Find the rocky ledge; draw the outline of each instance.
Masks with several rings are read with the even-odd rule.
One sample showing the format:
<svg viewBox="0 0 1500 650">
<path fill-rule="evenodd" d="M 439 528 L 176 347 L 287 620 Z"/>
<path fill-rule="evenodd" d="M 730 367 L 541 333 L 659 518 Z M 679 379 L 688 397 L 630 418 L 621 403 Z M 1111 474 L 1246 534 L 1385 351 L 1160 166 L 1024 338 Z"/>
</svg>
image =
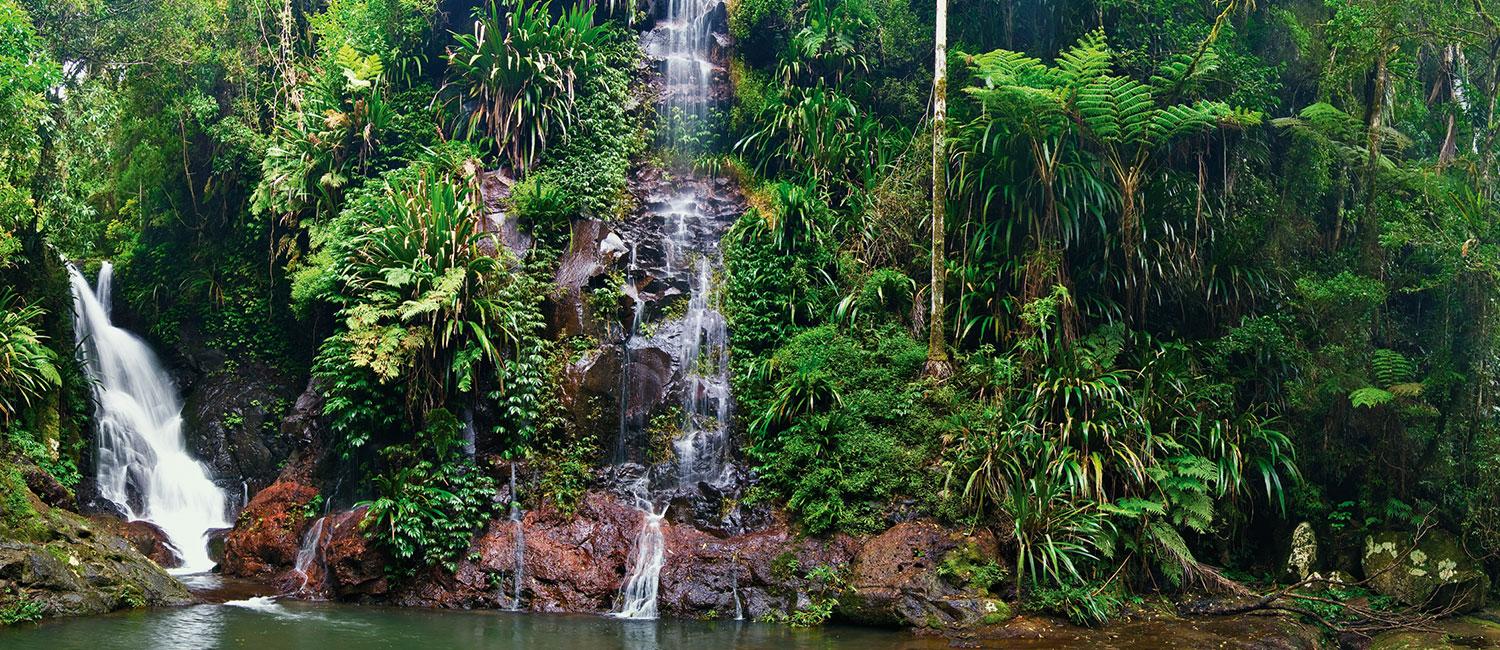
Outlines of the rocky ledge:
<svg viewBox="0 0 1500 650">
<path fill-rule="evenodd" d="M 156 542 L 128 539 L 117 531 L 119 522 L 93 521 L 59 508 L 48 506 L 27 491 L 25 495 L 35 513 L 34 519 L 0 535 L 0 617 L 8 621 L 46 617 L 100 614 L 128 607 L 182 605 L 193 601 L 186 588 L 137 548 L 138 544 L 150 546 Z M 140 538 L 153 538 L 149 531 L 132 531 Z"/>
</svg>

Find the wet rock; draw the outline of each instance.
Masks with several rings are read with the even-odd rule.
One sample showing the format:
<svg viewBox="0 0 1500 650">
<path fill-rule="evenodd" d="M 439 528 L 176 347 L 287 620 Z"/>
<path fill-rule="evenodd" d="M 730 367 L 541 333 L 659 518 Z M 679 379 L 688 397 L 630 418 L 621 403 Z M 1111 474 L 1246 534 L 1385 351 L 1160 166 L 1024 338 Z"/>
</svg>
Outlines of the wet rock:
<svg viewBox="0 0 1500 650">
<path fill-rule="evenodd" d="M 207 534 L 208 540 L 208 554 L 210 559 L 217 564 L 222 564 L 225 556 L 225 551 L 228 535 L 234 528 L 219 528 L 209 530 Z"/>
<path fill-rule="evenodd" d="M 170 542 L 166 534 L 158 526 L 146 521 L 131 521 L 123 524 L 120 528 L 122 536 L 141 553 L 164 568 L 176 568 L 182 566 L 182 559 L 178 550 Z"/>
<path fill-rule="evenodd" d="M 280 427 L 283 438 L 300 450 L 315 446 L 323 440 L 321 434 L 326 424 L 326 417 L 323 412 L 325 400 L 322 394 L 322 388 L 316 379 L 310 379 L 302 393 L 297 397 L 291 409 L 281 423 Z M 304 482 L 310 482 L 309 476 Z"/>
<path fill-rule="evenodd" d="M 1363 570 L 1372 587 L 1377 591 L 1410 605 L 1435 611 L 1463 613 L 1483 607 L 1491 580 L 1468 555 L 1455 537 L 1445 531 L 1433 529 L 1426 532 L 1418 539 L 1408 532 L 1383 532 L 1370 535 L 1366 540 L 1363 558 Z"/>
<path fill-rule="evenodd" d="M 967 628 L 979 623 L 987 613 L 998 613 L 999 602 L 982 594 L 971 594 L 942 580 L 938 574 L 938 567 L 943 558 L 960 547 L 973 546 L 980 557 L 997 557 L 997 543 L 988 533 L 966 536 L 928 521 L 901 523 L 870 539 L 862 547 L 855 561 L 849 581 L 850 590 L 840 601 L 839 614 L 857 622 L 879 625 L 918 626 Z"/>
<path fill-rule="evenodd" d="M 322 564 L 327 576 L 328 588 L 336 598 L 348 600 L 365 600 L 386 595 L 391 589 L 385 573 L 388 558 L 365 537 L 361 527 L 369 509 L 362 507 L 353 510 L 332 514 L 326 524 L 326 541 L 322 551 Z"/>
<path fill-rule="evenodd" d="M 59 508 L 52 508 L 38 501 L 33 502 L 38 512 L 38 526 L 46 531 L 45 540 L 9 533 L 0 537 L 0 610 L 18 611 L 22 607 L 36 608 L 38 614 L 49 617 L 99 614 L 127 607 L 180 605 L 192 601 L 186 588 L 138 550 L 131 542 L 114 532 L 115 522 L 95 522 Z"/>
<path fill-rule="evenodd" d="M 294 565 L 302 534 L 310 522 L 305 511 L 307 506 L 318 494 L 316 488 L 289 480 L 279 480 L 269 487 L 256 494 L 238 518 L 233 530 L 226 536 L 221 571 L 228 575 L 242 577 L 267 577 L 288 570 Z"/>
<path fill-rule="evenodd" d="M 1315 531 L 1310 522 L 1302 522 L 1295 527 L 1291 536 L 1291 547 L 1286 564 L 1285 573 L 1289 580 L 1298 581 L 1305 579 L 1316 569 L 1318 560 L 1318 545 Z"/>
<path fill-rule="evenodd" d="M 1115 650 L 1214 649 L 1233 650 L 1317 650 L 1324 647 L 1322 633 L 1314 626 L 1299 622 L 1294 617 L 1274 614 L 1200 617 L 1181 617 L 1151 612 L 1143 612 L 1099 628 L 1082 628 L 1057 619 L 1030 615 L 1019 616 L 1002 624 L 983 627 L 957 635 L 954 644 L 972 647 L 1015 647 L 1072 650 L 1110 649 Z"/>
<path fill-rule="evenodd" d="M 603 245 L 611 236 L 620 239 L 607 223 L 593 219 L 573 220 L 569 247 L 560 260 L 553 280 L 558 289 L 550 294 L 544 308 L 548 318 L 549 332 L 556 339 L 579 335 L 590 335 L 601 340 L 607 338 L 610 318 L 596 318 L 586 299 L 587 288 L 594 279 L 603 276 L 617 257 L 612 246 Z"/>
<path fill-rule="evenodd" d="M 183 433 L 189 449 L 197 459 L 209 466 L 221 487 L 232 494 L 238 494 L 243 490 L 242 481 L 264 486 L 276 478 L 279 465 L 289 456 L 293 446 L 280 429 L 282 415 L 290 405 L 294 392 L 287 379 L 278 372 L 257 363 L 243 362 L 231 367 L 223 362 L 209 369 L 184 388 Z"/>
<path fill-rule="evenodd" d="M 21 466 L 22 474 L 28 488 L 36 496 L 45 504 L 50 507 L 67 509 L 75 504 L 75 498 L 73 492 L 63 485 L 48 472 L 35 465 L 26 464 Z"/>
</svg>

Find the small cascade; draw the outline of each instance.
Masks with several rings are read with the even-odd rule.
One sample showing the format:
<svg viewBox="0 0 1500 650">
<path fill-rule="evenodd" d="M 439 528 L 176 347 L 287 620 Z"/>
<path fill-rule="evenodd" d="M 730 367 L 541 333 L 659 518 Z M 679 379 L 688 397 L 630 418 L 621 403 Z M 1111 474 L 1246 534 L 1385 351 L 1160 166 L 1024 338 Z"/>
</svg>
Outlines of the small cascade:
<svg viewBox="0 0 1500 650">
<path fill-rule="evenodd" d="M 316 519 L 304 534 L 299 547 L 294 566 L 294 572 L 300 576 L 301 582 L 295 593 L 302 594 L 307 593 L 310 581 L 310 576 L 308 572 L 314 560 L 318 560 L 321 565 L 325 524 L 327 515 Z M 323 576 L 326 580 L 326 570 Z"/>
<path fill-rule="evenodd" d="M 727 325 L 725 318 L 711 300 L 716 294 L 712 267 L 707 256 L 698 258 L 698 269 L 693 279 L 689 304 L 682 341 L 682 361 L 685 377 L 682 408 L 684 419 L 681 435 L 673 442 L 678 461 L 679 481 L 687 486 L 702 482 L 717 483 L 724 472 L 724 451 L 730 404 Z"/>
<path fill-rule="evenodd" d="M 512 462 L 510 469 L 510 493 L 511 497 L 510 518 L 513 530 L 513 575 L 512 579 L 513 587 L 511 611 L 521 611 L 525 556 L 525 540 L 523 520 L 523 512 L 520 507 L 516 484 L 515 466 Z"/>
<path fill-rule="evenodd" d="M 131 520 L 147 520 L 161 529 L 184 559 L 178 573 L 195 573 L 209 570 L 215 565 L 209 556 L 207 531 L 230 526 L 227 516 L 231 498 L 211 480 L 208 468 L 188 454 L 182 430 L 182 403 L 167 372 L 145 342 L 129 332 L 113 325 L 109 315 L 113 265 L 104 262 L 95 289 L 91 289 L 79 269 L 69 266 L 80 358 L 95 390 L 98 431 L 96 479 L 100 496 L 116 505 Z"/>
<path fill-rule="evenodd" d="M 734 620 L 743 622 L 744 618 L 742 602 L 738 590 L 738 566 L 736 565 L 733 575 L 732 592 L 732 596 L 735 607 L 735 616 Z"/>
<path fill-rule="evenodd" d="M 475 456 L 476 452 L 476 431 L 474 426 L 472 409 L 466 408 L 462 410 L 463 420 L 463 427 L 462 431 L 463 439 L 463 451 L 466 457 L 472 460 Z"/>
<path fill-rule="evenodd" d="M 249 490 L 247 481 L 242 481 L 242 489 L 241 510 L 248 507 L 248 503 L 250 498 Z"/>
<path fill-rule="evenodd" d="M 664 565 L 665 540 L 661 525 L 668 508 L 664 506 L 660 512 L 656 512 L 651 502 L 646 498 L 644 478 L 637 486 L 637 508 L 643 513 L 643 525 L 636 538 L 628 573 L 622 591 L 622 604 L 620 610 L 611 615 L 621 618 L 650 620 L 658 618 L 657 601 L 660 573 Z"/>
</svg>

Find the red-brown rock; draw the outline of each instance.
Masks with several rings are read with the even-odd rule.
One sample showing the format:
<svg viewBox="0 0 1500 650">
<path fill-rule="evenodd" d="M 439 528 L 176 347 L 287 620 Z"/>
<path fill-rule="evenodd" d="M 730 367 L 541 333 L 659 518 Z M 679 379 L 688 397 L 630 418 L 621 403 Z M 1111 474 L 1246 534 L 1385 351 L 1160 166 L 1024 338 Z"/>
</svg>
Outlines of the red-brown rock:
<svg viewBox="0 0 1500 650">
<path fill-rule="evenodd" d="M 170 542 L 164 531 L 149 521 L 128 521 L 121 527 L 122 536 L 143 554 L 164 568 L 176 568 L 182 566 L 182 559 L 178 551 Z"/>
<path fill-rule="evenodd" d="M 122 521 L 113 517 L 100 515 L 89 519 L 96 525 L 122 538 L 143 555 L 165 568 L 175 568 L 181 566 L 182 562 L 180 555 L 170 542 L 164 531 L 152 523 L 145 521 Z"/>
<path fill-rule="evenodd" d="M 327 587 L 335 597 L 346 600 L 357 599 L 368 599 L 385 595 L 391 590 L 385 574 L 387 559 L 382 552 L 367 540 L 362 529 L 362 524 L 368 512 L 368 508 L 361 507 L 353 510 L 331 514 L 325 524 L 325 545 L 321 551 L 322 567 L 326 574 Z"/>
<path fill-rule="evenodd" d="M 225 540 L 224 557 L 221 567 L 223 573 L 234 576 L 264 578 L 289 570 L 294 565 L 302 534 L 310 521 L 304 511 L 307 504 L 317 496 L 318 490 L 305 484 L 284 480 L 279 480 L 255 495 L 240 515 L 233 530 Z"/>
<path fill-rule="evenodd" d="M 839 611 L 845 617 L 869 624 L 916 626 L 938 624 L 964 627 L 976 623 L 986 611 L 983 598 L 945 583 L 938 575 L 937 568 L 947 554 L 962 546 L 973 545 L 979 557 L 998 557 L 997 541 L 986 531 L 970 535 L 944 528 L 930 521 L 917 521 L 899 524 L 865 541 L 855 560 L 849 578 L 849 591 L 841 600 Z"/>
</svg>

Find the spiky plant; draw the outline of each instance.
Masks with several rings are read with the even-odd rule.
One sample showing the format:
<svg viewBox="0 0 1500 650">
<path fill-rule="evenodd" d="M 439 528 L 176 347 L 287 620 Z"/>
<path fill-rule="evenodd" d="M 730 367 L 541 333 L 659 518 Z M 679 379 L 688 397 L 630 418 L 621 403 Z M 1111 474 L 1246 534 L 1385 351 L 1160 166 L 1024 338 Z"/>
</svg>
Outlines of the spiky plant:
<svg viewBox="0 0 1500 650">
<path fill-rule="evenodd" d="M 588 76 L 601 61 L 597 48 L 604 37 L 604 28 L 594 24 L 594 5 L 575 4 L 554 21 L 547 2 L 540 0 L 518 0 L 514 3 L 497 2 L 475 9 L 472 33 L 456 35 L 448 57 L 450 68 L 465 85 L 464 93 L 478 104 L 466 120 L 470 131 L 484 133 L 514 168 L 522 170 L 532 165 L 545 147 L 556 138 L 566 135 L 572 121 L 575 90 L 580 78 Z"/>
</svg>

